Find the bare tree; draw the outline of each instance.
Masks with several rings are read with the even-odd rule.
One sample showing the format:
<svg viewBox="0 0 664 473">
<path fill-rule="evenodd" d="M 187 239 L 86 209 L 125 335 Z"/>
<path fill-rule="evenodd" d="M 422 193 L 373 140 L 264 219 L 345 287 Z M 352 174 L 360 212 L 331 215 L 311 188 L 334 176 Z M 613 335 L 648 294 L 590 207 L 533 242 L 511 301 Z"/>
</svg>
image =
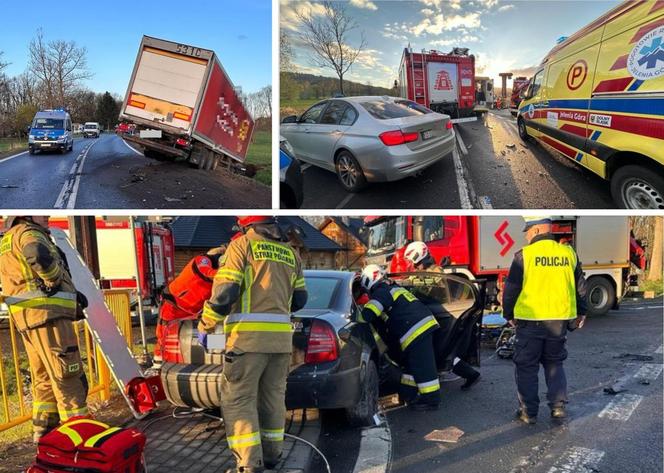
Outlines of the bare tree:
<svg viewBox="0 0 664 473">
<path fill-rule="evenodd" d="M 357 28 L 357 22 L 347 14 L 345 2 L 336 2 L 326 1 L 322 4 L 324 11 L 320 16 L 315 15 L 310 11 L 294 11 L 301 25 L 300 38 L 312 52 L 310 59 L 313 65 L 320 67 L 333 69 L 338 77 L 340 92 L 344 94 L 343 77 L 353 64 L 367 45 L 363 32 L 359 44 L 356 48 L 349 44 L 349 34 Z"/>
<path fill-rule="evenodd" d="M 38 79 L 45 92 L 45 106 L 50 107 L 68 105 L 67 100 L 70 93 L 81 86 L 83 80 L 91 78 L 93 74 L 87 69 L 86 48 L 78 47 L 74 41 L 55 40 L 47 43 L 44 38 L 41 28 L 34 39 L 30 42 L 29 49 L 30 59 L 28 68 Z"/>
</svg>

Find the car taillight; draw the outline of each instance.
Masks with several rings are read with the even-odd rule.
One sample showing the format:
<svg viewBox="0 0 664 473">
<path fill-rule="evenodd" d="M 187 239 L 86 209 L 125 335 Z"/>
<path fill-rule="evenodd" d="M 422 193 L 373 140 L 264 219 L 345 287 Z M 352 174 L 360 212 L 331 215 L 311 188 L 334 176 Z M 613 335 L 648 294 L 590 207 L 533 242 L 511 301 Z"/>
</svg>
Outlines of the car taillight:
<svg viewBox="0 0 664 473">
<path fill-rule="evenodd" d="M 186 140 L 182 138 L 178 138 L 176 141 L 176 144 L 180 146 L 184 146 L 185 147 L 189 145 L 189 142 Z"/>
<path fill-rule="evenodd" d="M 446 125 L 446 129 L 450 130 L 453 129 L 453 124 L 451 120 L 447 121 Z"/>
<path fill-rule="evenodd" d="M 305 358 L 305 363 L 309 364 L 313 364 L 334 361 L 338 358 L 338 350 L 335 332 L 330 325 L 325 322 L 314 320 L 311 326 L 307 348 Z"/>
<path fill-rule="evenodd" d="M 387 146 L 393 146 L 415 141 L 417 141 L 419 134 L 416 132 L 408 133 L 404 133 L 400 130 L 391 131 L 385 132 L 379 135 L 379 137 L 383 143 Z"/>
</svg>

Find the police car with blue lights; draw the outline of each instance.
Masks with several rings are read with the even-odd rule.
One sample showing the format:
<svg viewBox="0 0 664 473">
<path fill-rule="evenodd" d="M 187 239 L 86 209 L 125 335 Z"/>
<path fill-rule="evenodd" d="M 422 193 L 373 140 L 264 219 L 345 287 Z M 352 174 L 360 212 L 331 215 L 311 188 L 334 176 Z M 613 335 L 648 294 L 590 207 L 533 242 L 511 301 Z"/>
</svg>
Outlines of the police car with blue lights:
<svg viewBox="0 0 664 473">
<path fill-rule="evenodd" d="M 65 109 L 50 109 L 37 112 L 34 118 L 30 129 L 28 142 L 30 155 L 35 154 L 36 151 L 59 151 L 63 154 L 73 149 L 73 136 L 72 123 L 70 115 Z"/>
</svg>

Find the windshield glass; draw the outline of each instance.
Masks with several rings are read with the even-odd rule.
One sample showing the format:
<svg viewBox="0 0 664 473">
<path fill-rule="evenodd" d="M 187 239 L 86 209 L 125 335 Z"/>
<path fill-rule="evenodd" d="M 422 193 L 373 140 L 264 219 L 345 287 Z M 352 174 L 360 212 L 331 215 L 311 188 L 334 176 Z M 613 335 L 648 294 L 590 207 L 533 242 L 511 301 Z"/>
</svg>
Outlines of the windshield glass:
<svg viewBox="0 0 664 473">
<path fill-rule="evenodd" d="M 95 124 L 85 124 L 85 129 L 96 129 L 97 127 L 97 125 Z"/>
<path fill-rule="evenodd" d="M 406 222 L 405 217 L 395 217 L 386 220 L 378 224 L 371 226 L 369 232 L 369 243 L 368 254 L 376 254 L 384 252 L 393 251 L 398 247 L 404 246 L 406 239 Z"/>
<path fill-rule="evenodd" d="M 431 113 L 431 111 L 414 102 L 407 100 L 397 100 L 393 101 L 381 100 L 373 100 L 360 104 L 375 118 L 381 120 L 418 116 Z"/>
<path fill-rule="evenodd" d="M 39 129 L 64 129 L 64 119 L 44 118 L 36 118 L 33 123 L 32 128 Z"/>
<path fill-rule="evenodd" d="M 304 308 L 307 309 L 327 309 L 332 308 L 335 294 L 338 287 L 341 281 L 335 278 L 309 277 L 306 277 L 306 285 L 308 296 L 307 302 Z"/>
</svg>

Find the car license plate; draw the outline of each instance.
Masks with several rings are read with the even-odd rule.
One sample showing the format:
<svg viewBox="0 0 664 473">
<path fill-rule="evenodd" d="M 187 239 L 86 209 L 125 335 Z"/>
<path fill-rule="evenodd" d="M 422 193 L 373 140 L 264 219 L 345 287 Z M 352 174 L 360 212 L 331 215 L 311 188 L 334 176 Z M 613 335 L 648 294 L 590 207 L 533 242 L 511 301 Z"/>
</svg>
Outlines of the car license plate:
<svg viewBox="0 0 664 473">
<path fill-rule="evenodd" d="M 431 130 L 427 130 L 427 131 L 422 132 L 422 138 L 423 140 L 427 140 L 433 137 L 433 133 Z"/>
<path fill-rule="evenodd" d="M 40 145 L 43 147 L 49 147 L 52 145 L 49 143 L 44 143 Z"/>
</svg>

